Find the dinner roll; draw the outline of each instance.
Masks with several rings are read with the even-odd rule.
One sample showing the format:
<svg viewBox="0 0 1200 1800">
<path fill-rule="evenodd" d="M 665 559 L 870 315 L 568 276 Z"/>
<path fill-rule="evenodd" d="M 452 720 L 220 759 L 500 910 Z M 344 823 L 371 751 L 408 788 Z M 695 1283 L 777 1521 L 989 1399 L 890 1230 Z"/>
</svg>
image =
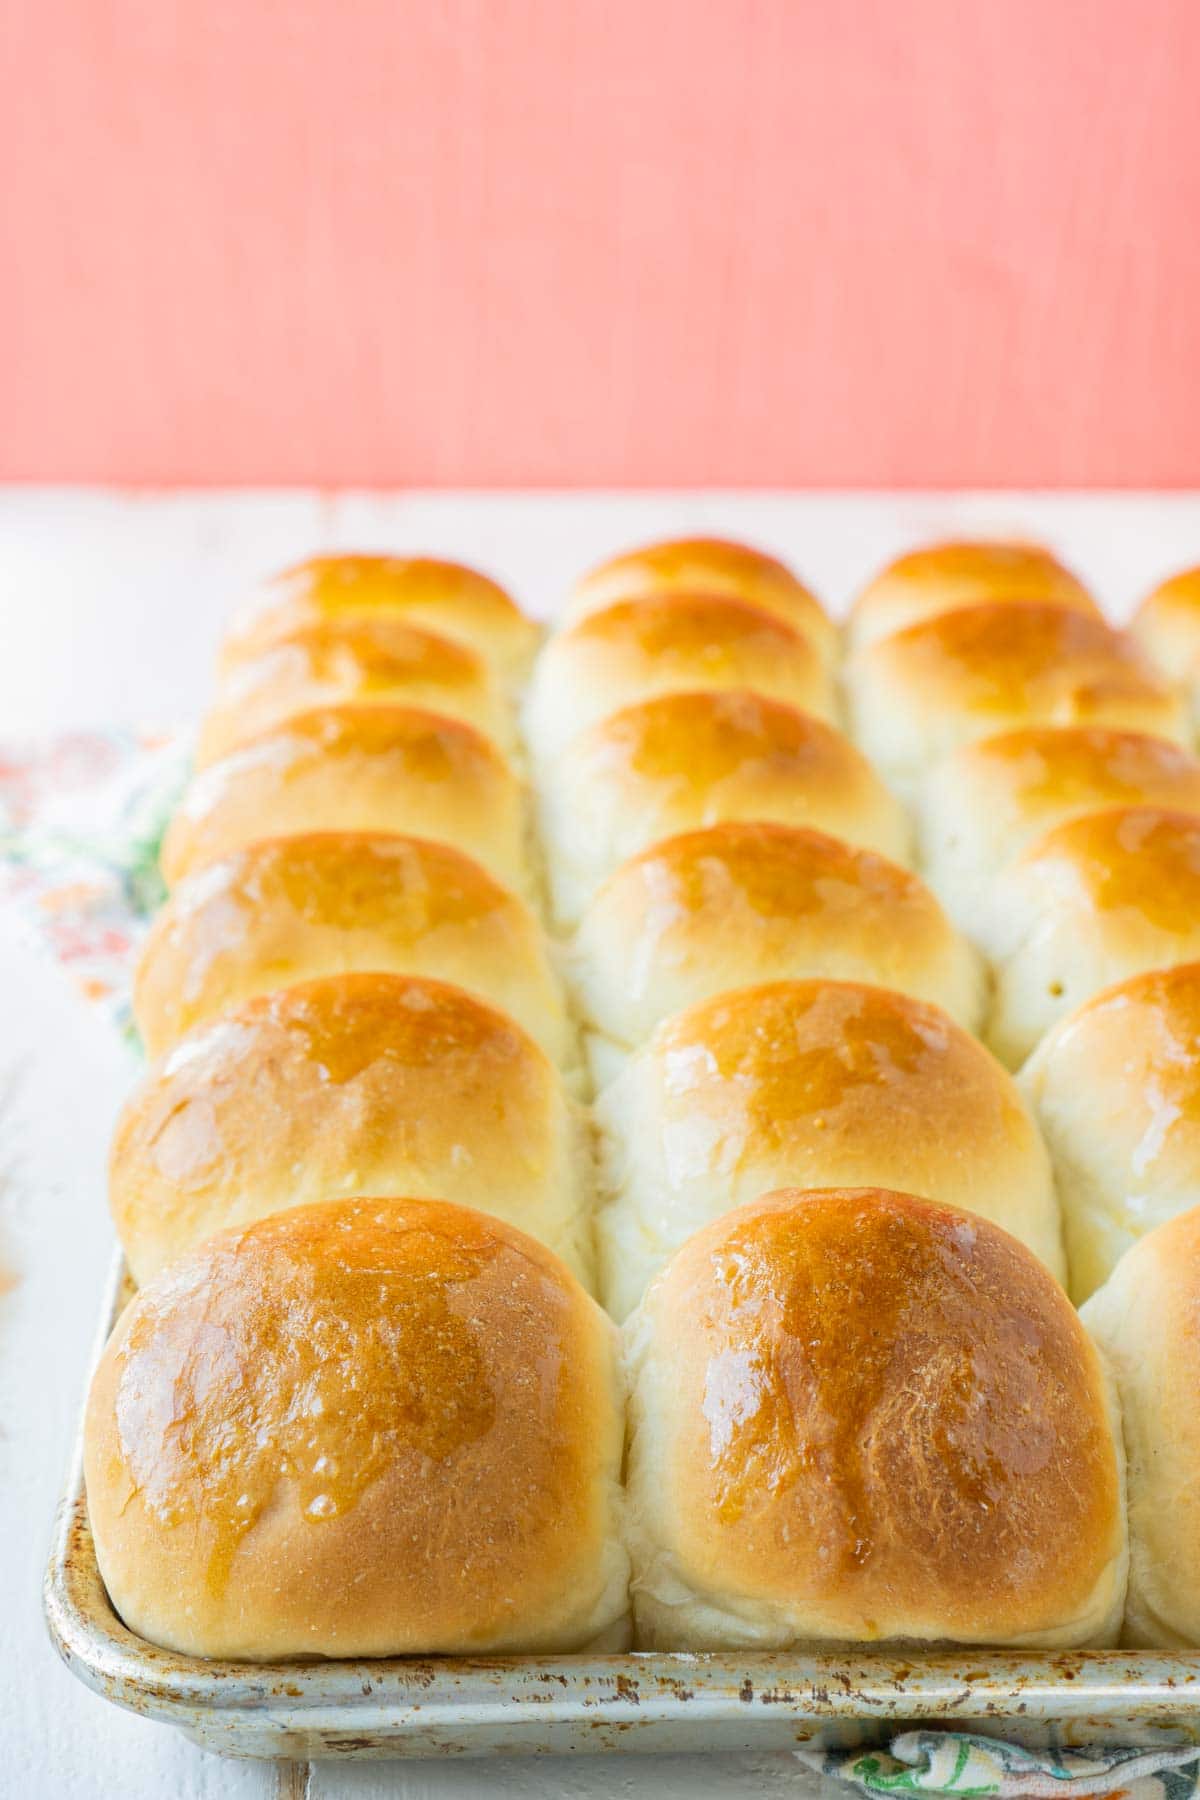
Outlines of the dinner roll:
<svg viewBox="0 0 1200 1800">
<path fill-rule="evenodd" d="M 515 724 L 485 660 L 465 645 L 387 616 L 319 623 L 232 666 L 222 682 L 217 702 L 201 729 L 197 762 L 207 764 L 298 714 L 329 704 L 410 704 L 466 721 L 506 748 L 512 748 Z"/>
<path fill-rule="evenodd" d="M 1167 739 L 1105 727 L 1036 727 L 1003 734 L 961 747 L 931 772 L 921 797 L 920 834 L 923 865 L 927 877 L 962 928 L 974 932 L 998 870 L 1045 829 L 1088 812 L 1141 802 L 1200 812 L 1200 761 Z"/>
<path fill-rule="evenodd" d="M 182 881 L 154 921 L 137 965 L 133 994 L 134 1015 L 149 1054 L 158 1056 L 192 1027 L 247 999 L 311 977 L 354 971 L 424 974 L 455 983 L 511 1015 L 560 1066 L 576 1061 L 579 1053 L 544 938 L 530 910 L 462 852 L 435 842 L 398 836 L 330 832 L 259 841 Z"/>
<path fill-rule="evenodd" d="M 659 541 L 619 554 L 597 566 L 578 581 L 567 600 L 564 616 L 567 623 L 622 600 L 649 594 L 705 593 L 741 599 L 768 610 L 802 630 L 829 664 L 837 659 L 839 630 L 812 593 L 784 563 L 749 546 L 720 538 L 693 537 Z"/>
<path fill-rule="evenodd" d="M 429 628 L 479 651 L 509 683 L 523 679 L 537 647 L 541 632 L 494 581 L 463 565 L 431 558 L 382 555 L 337 554 L 314 556 L 268 579 L 235 618 L 222 650 L 223 666 L 257 655 L 264 646 L 317 623 L 391 617 Z"/>
<path fill-rule="evenodd" d="M 189 1035 L 149 1070 L 121 1113 L 111 1154 L 109 1199 L 134 1278 L 142 1282 L 211 1232 L 326 1198 L 418 1190 L 505 1217 L 556 1249 L 585 1280 L 589 1271 L 589 1148 L 552 1065 L 511 1019 L 457 988 L 435 980 L 386 974 L 345 974 L 300 984 L 251 999 Z"/>
<path fill-rule="evenodd" d="M 988 1038 L 1002 1060 L 1016 1067 L 1054 1024 L 1105 987 L 1146 970 L 1200 958 L 1200 817 L 1153 806 L 1112 809 L 1072 820 L 1045 833 L 997 878 L 987 930 L 995 978 Z"/>
<path fill-rule="evenodd" d="M 1087 1002 L 1045 1037 L 1022 1072 L 1021 1085 L 1038 1118 L 1053 1159 L 1064 1218 L 1073 1297 L 1079 1302 L 1105 1281 L 1129 1246 L 1159 1223 L 1200 1203 L 1200 962 L 1140 974 Z"/>
<path fill-rule="evenodd" d="M 1130 1247 L 1106 1282 L 1084 1307 L 1081 1316 L 1114 1371 L 1122 1409 L 1127 1465 L 1130 1569 L 1123 1641 L 1130 1646 L 1194 1651 L 1200 1640 L 1200 1335 L 1200 1213 L 1194 1208 L 1164 1222 Z"/>
<path fill-rule="evenodd" d="M 354 1199 L 306 1208 L 216 1236 L 166 1272 L 128 1306 L 105 1350 L 92 1383 L 85 1424 L 86 1493 L 99 1568 L 112 1602 L 132 1632 L 183 1655 L 250 1660 L 620 1648 L 627 1637 L 628 1563 L 620 1541 L 621 1400 L 613 1328 L 554 1255 L 513 1227 L 465 1208 L 423 1199 Z"/>
<path fill-rule="evenodd" d="M 961 744 L 1025 725 L 1110 725 L 1187 741 L 1187 717 L 1181 697 L 1157 674 L 1132 639 L 1095 618 L 1060 605 L 991 603 L 948 612 L 871 643 L 855 655 L 847 669 L 848 704 L 857 742 L 898 790 L 912 795 L 929 768 Z"/>
<path fill-rule="evenodd" d="M 573 923 L 600 882 L 627 858 L 663 838 L 730 819 L 755 819 L 813 826 L 903 861 L 909 852 L 909 827 L 905 812 L 848 740 L 822 721 L 779 702 L 744 691 L 666 695 L 625 709 L 590 728 L 547 770 L 541 793 L 542 833 L 556 912 L 562 922 Z"/>
<path fill-rule="evenodd" d="M 498 750 L 471 726 L 422 709 L 385 706 L 321 708 L 289 720 L 206 768 L 192 779 L 165 834 L 159 858 L 168 885 L 258 839 L 325 830 L 411 833 L 445 841 L 468 851 L 509 887 L 528 887 L 522 787 Z"/>
<path fill-rule="evenodd" d="M 984 541 L 934 543 L 906 553 L 891 561 L 866 585 L 853 604 L 847 626 L 849 646 L 855 650 L 908 626 L 959 607 L 995 601 L 1013 604 L 1049 602 L 1094 615 L 1098 611 L 1087 589 L 1047 548 L 1029 543 Z"/>
<path fill-rule="evenodd" d="M 963 1643 L 1038 1649 L 1113 1643 L 1120 1622 L 1127 1562 L 1118 1421 L 1102 1364 L 1064 1293 L 1031 1252 L 991 1222 L 905 1194 L 872 1190 L 779 1191 L 734 1211 L 691 1238 L 648 1294 L 626 1335 L 632 1390 L 628 1485 L 638 1644 L 689 1651 Z"/>
<path fill-rule="evenodd" d="M 555 757 L 582 730 L 627 705 L 661 693 L 744 688 L 786 702 L 830 721 L 837 717 L 830 671 L 809 639 L 778 617 L 756 606 L 727 598 L 681 594 L 629 600 L 591 614 L 550 640 L 536 663 L 525 718 L 527 735 L 535 760 Z"/>
<path fill-rule="evenodd" d="M 1131 622 L 1131 629 L 1160 668 L 1172 678 L 1187 683 L 1195 711 L 1200 693 L 1200 565 L 1183 570 L 1162 583 L 1146 597 Z"/>
<path fill-rule="evenodd" d="M 1048 1155 L 1014 1083 L 983 1047 L 934 1006 L 887 990 L 851 983 L 800 981 L 745 988 L 718 995 L 667 1020 L 602 1095 L 596 1108 L 603 1141 L 602 1184 L 608 1196 L 598 1221 L 604 1297 L 617 1318 L 626 1316 L 656 1269 L 695 1231 L 732 1208 L 783 1182 L 804 1187 L 868 1183 L 903 1187 L 1005 1225 L 1061 1277 L 1065 1274 L 1058 1212 Z"/>
<path fill-rule="evenodd" d="M 875 983 L 937 1002 L 970 1030 L 979 1027 L 985 999 L 981 960 L 951 926 L 931 893 L 916 877 L 877 854 L 803 827 L 748 821 L 730 821 L 662 841 L 625 863 L 602 886 L 580 923 L 572 949 L 573 987 L 585 1023 L 614 1049 L 625 1051 L 643 1042 L 663 1018 L 723 990 L 778 979 L 820 975 Z"/>
</svg>

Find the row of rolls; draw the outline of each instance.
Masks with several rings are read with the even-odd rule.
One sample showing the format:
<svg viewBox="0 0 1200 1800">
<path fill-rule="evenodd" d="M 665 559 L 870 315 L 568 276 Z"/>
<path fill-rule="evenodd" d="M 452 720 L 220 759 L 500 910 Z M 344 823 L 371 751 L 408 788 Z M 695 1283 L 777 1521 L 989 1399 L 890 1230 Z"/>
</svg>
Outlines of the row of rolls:
<svg viewBox="0 0 1200 1800">
<path fill-rule="evenodd" d="M 1191 751 L 1200 674 L 1200 573 L 1165 584 L 1124 634 L 1106 625 L 1085 586 L 1046 550 L 993 543 L 942 545 L 899 558 L 866 587 L 842 632 L 791 570 L 747 546 L 683 539 L 614 558 L 578 583 L 547 641 L 497 585 L 465 568 L 416 558 L 320 557 L 268 583 L 229 634 L 192 781 L 161 846 L 168 896 L 136 973 L 135 1012 L 151 1063 L 117 1123 L 110 1202 L 137 1292 L 94 1379 L 85 1436 L 89 1514 L 104 1582 L 129 1628 L 172 1650 L 234 1658 L 540 1650 L 959 1644 L 1041 1646 L 1200 1643 L 1200 1345 L 1200 764 Z"/>
</svg>

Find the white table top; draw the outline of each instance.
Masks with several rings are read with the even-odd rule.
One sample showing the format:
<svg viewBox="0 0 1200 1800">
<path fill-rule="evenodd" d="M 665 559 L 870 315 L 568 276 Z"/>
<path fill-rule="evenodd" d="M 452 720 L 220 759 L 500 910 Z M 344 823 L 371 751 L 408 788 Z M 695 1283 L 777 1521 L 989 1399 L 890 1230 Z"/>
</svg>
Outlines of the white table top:
<svg viewBox="0 0 1200 1800">
<path fill-rule="evenodd" d="M 110 721 L 166 723 L 195 716 L 206 698 L 216 637 L 229 604 L 254 577 L 318 547 L 423 549 L 471 560 L 500 576 L 533 609 L 547 614 L 570 578 L 602 553 L 653 535 L 700 529 L 745 537 L 787 556 L 836 608 L 884 557 L 925 537 L 974 532 L 1037 535 L 1061 551 L 1118 618 L 1155 579 L 1200 557 L 1200 496 L 540 496 L 260 494 L 157 497 L 11 489 L 0 493 L 0 590 L 5 652 L 0 662 L 0 738 Z M 0 1693 L 0 1791 L 61 1800 L 119 1790 L 125 1798 L 372 1797 L 637 1795 L 653 1785 L 662 1798 L 814 1794 L 820 1785 L 785 1755 L 317 1765 L 311 1770 L 228 1763 L 195 1750 L 173 1731 L 120 1712 L 88 1692 L 57 1663 L 41 1625 L 39 1591 L 51 1521 L 77 1419 L 111 1239 L 102 1191 L 108 1132 L 129 1076 L 123 1056 L 62 980 L 6 928 L 0 930 L 0 1611 L 6 1643 Z"/>
</svg>

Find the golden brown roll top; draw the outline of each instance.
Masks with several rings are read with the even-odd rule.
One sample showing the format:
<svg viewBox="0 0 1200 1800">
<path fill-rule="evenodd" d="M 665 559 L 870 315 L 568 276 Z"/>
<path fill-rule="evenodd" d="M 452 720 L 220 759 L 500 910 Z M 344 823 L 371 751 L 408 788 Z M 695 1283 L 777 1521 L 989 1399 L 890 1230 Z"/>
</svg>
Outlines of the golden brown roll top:
<svg viewBox="0 0 1200 1800">
<path fill-rule="evenodd" d="M 639 1642 L 690 1650 L 945 1642 L 1049 1648 L 1113 1642 L 1120 1621 L 1127 1562 L 1118 1425 L 1097 1354 L 1058 1284 L 1021 1244 L 991 1223 L 908 1195 L 870 1190 L 777 1193 L 738 1210 L 691 1238 L 656 1284 L 627 1332 L 633 1389 L 628 1479 Z"/>
<path fill-rule="evenodd" d="M 1200 1204 L 1200 962 L 1141 974 L 1096 996 L 1062 1021 L 1041 1043 L 1022 1072 L 1021 1085 L 1038 1118 L 1053 1159 L 1064 1218 L 1073 1297 L 1080 1302 L 1107 1279 L 1127 1248 L 1166 1219 Z"/>
<path fill-rule="evenodd" d="M 1121 1403 L 1127 1461 L 1130 1568 L 1123 1642 L 1131 1646 L 1194 1651 L 1200 1638 L 1200 1382 L 1200 1213 L 1194 1208 L 1160 1224 L 1128 1249 L 1103 1287 L 1083 1306 L 1082 1317 L 1114 1372 Z"/>
<path fill-rule="evenodd" d="M 848 983 L 801 980 L 724 992 L 667 1020 L 601 1096 L 596 1109 L 602 1135 L 602 1185 L 607 1197 L 598 1221 L 604 1298 L 619 1319 L 636 1303 L 652 1273 L 694 1232 L 725 1212 L 782 1183 L 805 1187 L 866 1184 L 903 1187 L 996 1221 L 1022 1240 L 1060 1277 L 1066 1272 L 1049 1158 L 1014 1083 L 982 1046 L 934 1006 L 883 989 Z"/>
<path fill-rule="evenodd" d="M 892 633 L 954 609 L 986 602 L 1002 602 L 1008 605 L 1050 603 L 1097 616 L 1097 608 L 1086 588 L 1050 550 L 1036 544 L 982 540 L 934 543 L 903 554 L 886 565 L 859 594 L 848 617 L 847 636 L 851 650 L 860 649 Z"/>
<path fill-rule="evenodd" d="M 353 620 L 391 618 L 425 627 L 477 650 L 510 685 L 523 679 L 541 636 L 536 625 L 521 612 L 505 591 L 489 578 L 463 565 L 431 558 L 382 555 L 334 554 L 311 557 L 267 580 L 235 619 L 222 651 L 225 667 L 259 653 L 264 647 L 321 622 L 344 623 Z"/>
<path fill-rule="evenodd" d="M 590 1274 L 590 1162 L 585 1136 L 552 1065 L 511 1019 L 455 987 L 434 980 L 385 974 L 349 974 L 308 982 L 251 999 L 191 1033 L 146 1074 L 124 1109 L 115 1134 L 110 1167 L 110 1203 L 130 1267 L 140 1283 L 212 1232 L 327 1198 L 418 1191 L 504 1217 L 558 1250 L 586 1282 Z"/>
<path fill-rule="evenodd" d="M 563 617 L 567 623 L 620 601 L 645 595 L 706 594 L 743 600 L 770 611 L 805 633 L 827 663 L 833 664 L 838 654 L 838 629 L 813 594 L 783 562 L 745 544 L 719 538 L 693 537 L 659 541 L 619 554 L 597 566 L 579 580 L 568 598 Z"/>
<path fill-rule="evenodd" d="M 1002 1060 L 1016 1067 L 1050 1028 L 1101 989 L 1146 970 L 1200 958 L 1200 817 L 1155 807 L 1129 807 L 1091 814 L 1050 829 L 996 880 L 987 928 L 987 945 L 996 976 L 988 1038 Z"/>
<path fill-rule="evenodd" d="M 1009 732 L 961 747 L 931 772 L 922 794 L 920 835 L 923 866 L 928 879 L 963 930 L 977 931 L 996 874 L 1043 831 L 1073 818 L 1115 806 L 1144 803 L 1200 813 L 1200 761 L 1178 745 L 1163 738 L 1106 727 L 1039 727 Z"/>
<path fill-rule="evenodd" d="M 580 923 L 570 955 L 573 984 L 583 1022 L 619 1053 L 642 1043 L 665 1017 L 723 990 L 780 979 L 819 976 L 871 982 L 936 1002 L 970 1030 L 981 1022 L 985 995 L 980 958 L 953 929 L 924 883 L 888 859 L 805 827 L 749 821 L 729 821 L 662 841 L 627 861 L 603 884 Z"/>
<path fill-rule="evenodd" d="M 285 1214 L 212 1239 L 134 1299 L 109 1342 L 93 1380 L 84 1434 L 87 1495 L 99 1566 L 112 1601 L 132 1632 L 182 1654 L 253 1660 L 621 1648 L 629 1577 L 619 1527 L 622 1420 L 612 1327 L 559 1261 L 522 1232 L 461 1207 L 421 1200 L 353 1199 Z"/>
<path fill-rule="evenodd" d="M 163 840 L 160 861 L 168 885 L 262 838 L 328 830 L 390 832 L 442 840 L 472 855 L 508 886 L 527 889 L 525 817 L 521 785 L 496 747 L 469 725 L 413 707 L 349 706 L 318 709 L 291 719 L 201 771 L 190 784 Z"/>
<path fill-rule="evenodd" d="M 136 969 L 134 1015 L 150 1056 L 158 1055 L 194 1026 L 247 999 L 315 976 L 370 971 L 425 975 L 454 983 L 508 1013 L 560 1066 L 570 1066 L 578 1053 L 543 934 L 528 907 L 461 851 L 428 840 L 365 833 L 330 832 L 259 841 L 181 881 L 152 927 Z"/>
<path fill-rule="evenodd" d="M 542 832 L 555 908 L 561 922 L 574 922 L 601 881 L 628 858 L 663 838 L 729 820 L 750 819 L 811 826 L 903 861 L 909 848 L 909 828 L 903 809 L 874 774 L 866 760 L 840 733 L 808 714 L 749 692 L 669 694 L 625 709 L 587 730 L 548 769 L 541 796 Z"/>
<path fill-rule="evenodd" d="M 233 665 L 222 680 L 216 704 L 201 730 L 197 761 L 206 765 L 297 715 L 326 705 L 412 705 L 467 722 L 508 751 L 516 738 L 511 711 L 484 659 L 464 644 L 387 616 L 322 622 L 300 630 Z"/>
<path fill-rule="evenodd" d="M 745 688 L 833 721 L 837 711 L 831 674 L 815 645 L 798 630 L 760 607 L 725 597 L 682 593 L 634 598 L 591 613 L 549 641 L 536 663 L 525 713 L 526 732 L 535 761 L 544 762 L 557 754 L 582 731 L 625 706 L 664 693 Z"/>
<path fill-rule="evenodd" d="M 1131 622 L 1131 629 L 1155 662 L 1168 677 L 1184 683 L 1190 692 L 1194 714 L 1198 709 L 1198 693 L 1200 689 L 1200 565 L 1183 570 L 1160 584 L 1144 600 Z"/>
<path fill-rule="evenodd" d="M 877 767 L 901 792 L 912 794 L 933 765 L 963 744 L 1004 731 L 1035 725 L 1108 725 L 1187 742 L 1187 714 L 1181 696 L 1155 670 L 1133 640 L 1086 613 L 1055 605 L 990 603 L 949 611 L 866 645 L 847 666 L 848 703 L 855 738 Z"/>
</svg>

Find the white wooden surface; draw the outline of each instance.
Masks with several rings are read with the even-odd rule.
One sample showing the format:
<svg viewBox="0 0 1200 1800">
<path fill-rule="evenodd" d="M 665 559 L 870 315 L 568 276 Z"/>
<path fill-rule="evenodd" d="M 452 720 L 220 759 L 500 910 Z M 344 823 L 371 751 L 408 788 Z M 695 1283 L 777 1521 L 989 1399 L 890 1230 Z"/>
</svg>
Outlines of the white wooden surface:
<svg viewBox="0 0 1200 1800">
<path fill-rule="evenodd" d="M 167 722 L 193 715 L 205 700 L 220 621 L 243 585 L 282 562 L 319 547 L 422 548 L 480 562 L 543 613 L 579 569 L 609 549 L 662 532 L 706 528 L 744 536 L 789 556 L 835 607 L 884 556 L 927 535 L 990 530 L 1040 535 L 1063 552 L 1118 617 L 1158 577 L 1200 556 L 1200 496 L 903 496 L 322 496 L 306 493 L 161 497 L 10 489 L 0 493 L 0 738 L 111 720 Z M 194 1750 L 172 1731 L 121 1713 L 90 1695 L 57 1664 L 40 1625 L 39 1587 L 52 1513 L 74 1431 L 110 1238 L 103 1202 L 103 1167 L 109 1128 L 128 1076 L 122 1057 L 56 972 L 31 955 L 4 923 L 0 928 L 0 1640 L 0 1794 L 59 1800 L 119 1791 L 126 1799 L 291 1796 L 466 1800 L 466 1796 L 633 1796 L 653 1788 L 662 1799 L 813 1794 L 818 1785 L 785 1756 L 317 1766 L 310 1771 L 228 1764 Z"/>
</svg>

